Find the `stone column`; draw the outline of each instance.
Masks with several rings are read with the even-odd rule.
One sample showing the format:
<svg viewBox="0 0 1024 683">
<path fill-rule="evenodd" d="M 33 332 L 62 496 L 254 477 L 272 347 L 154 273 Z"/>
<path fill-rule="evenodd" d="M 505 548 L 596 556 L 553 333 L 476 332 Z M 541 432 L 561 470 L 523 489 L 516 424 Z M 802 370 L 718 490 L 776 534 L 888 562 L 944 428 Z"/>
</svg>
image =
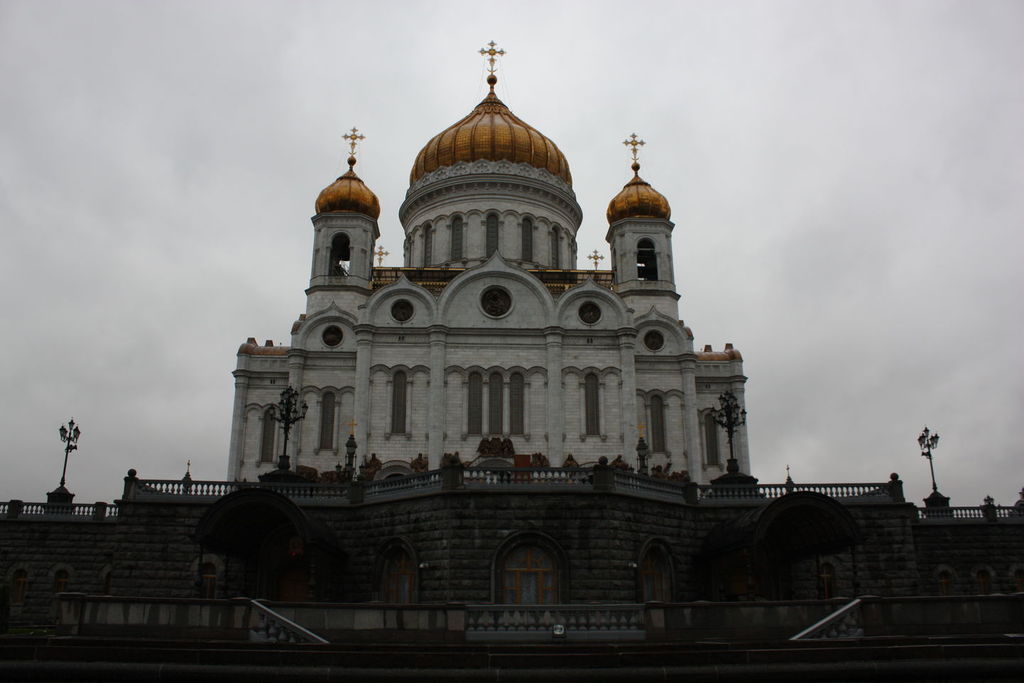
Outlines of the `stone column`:
<svg viewBox="0 0 1024 683">
<path fill-rule="evenodd" d="M 232 414 L 232 425 L 229 449 L 230 457 L 227 475 L 228 480 L 240 480 L 244 456 L 245 406 L 247 402 L 249 379 L 248 370 L 240 369 L 233 372 L 235 380 L 235 390 Z"/>
<path fill-rule="evenodd" d="M 689 471 L 691 479 L 696 482 L 704 482 L 704 474 L 702 468 L 702 459 L 700 441 L 700 424 L 697 403 L 695 361 L 691 359 L 682 361 L 683 420 L 685 448 L 687 452 L 687 461 L 678 466 L 685 466 Z"/>
<path fill-rule="evenodd" d="M 635 353 L 636 331 L 631 328 L 619 329 L 618 336 L 622 382 L 621 411 L 623 423 L 622 428 L 623 439 L 622 453 L 625 460 L 638 467 L 635 447 L 638 440 L 637 424 Z"/>
<path fill-rule="evenodd" d="M 357 456 L 358 463 L 360 454 L 369 454 L 368 441 L 370 406 L 370 389 L 369 382 L 372 359 L 372 348 L 373 332 L 369 326 L 360 325 L 355 327 L 356 341 L 356 355 L 355 399 L 353 410 L 354 419 L 356 423 L 355 437 L 358 445 Z"/>
<path fill-rule="evenodd" d="M 558 467 L 562 465 L 564 449 L 563 434 L 565 430 L 563 403 L 562 378 L 562 353 L 563 331 L 561 327 L 547 327 L 545 331 L 547 383 L 546 409 L 547 419 L 546 427 L 547 437 L 547 454 L 551 466 Z"/>
<path fill-rule="evenodd" d="M 439 325 L 430 327 L 429 333 L 430 353 L 430 375 L 428 391 L 429 395 L 427 410 L 428 448 L 428 460 L 430 469 L 437 469 L 440 465 L 444 444 L 444 434 L 446 427 L 446 408 L 445 373 L 447 328 Z"/>
</svg>

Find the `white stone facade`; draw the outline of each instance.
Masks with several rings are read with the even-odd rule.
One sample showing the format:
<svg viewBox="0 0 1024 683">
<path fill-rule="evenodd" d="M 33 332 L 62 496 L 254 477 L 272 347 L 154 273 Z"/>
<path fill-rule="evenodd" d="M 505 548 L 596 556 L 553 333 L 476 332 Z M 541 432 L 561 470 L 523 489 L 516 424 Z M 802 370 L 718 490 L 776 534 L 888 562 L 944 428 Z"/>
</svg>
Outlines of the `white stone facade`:
<svg viewBox="0 0 1024 683">
<path fill-rule="evenodd" d="M 623 219 L 608 227 L 612 271 L 576 271 L 576 235 L 583 217 L 569 184 L 545 171 L 509 162 L 475 161 L 438 169 L 415 182 L 399 212 L 405 231 L 404 268 L 376 268 L 371 260 L 379 235 L 375 219 L 357 213 L 320 214 L 314 217 L 314 247 L 306 311 L 293 326 L 290 346 L 259 346 L 251 339 L 239 349 L 228 477 L 250 481 L 276 466 L 283 434 L 264 427 L 267 410 L 290 384 L 308 406 L 307 416 L 292 432 L 288 449 L 292 464 L 328 471 L 344 460 L 344 442 L 351 430 L 357 440 L 359 461 L 373 453 L 385 464 L 378 476 L 409 471 L 408 464 L 422 452 L 435 469 L 446 452 L 458 452 L 464 462 L 474 459 L 482 437 L 510 438 L 517 453 L 542 453 L 556 467 L 570 454 L 581 465 L 621 455 L 634 467 L 640 428 L 651 449 L 650 464 L 688 471 L 692 479 L 703 483 L 724 472 L 729 449 L 723 432 L 707 423 L 706 414 L 723 391 L 732 390 L 743 404 L 742 357 L 733 349 L 695 351 L 691 332 L 679 319 L 672 260 L 672 222 L 652 219 Z M 639 277 L 636 251 L 642 239 L 656 250 L 657 277 Z M 746 431 L 742 428 L 734 445 L 741 469 L 749 471 Z M 337 238 L 348 244 L 343 271 L 331 263 Z"/>
</svg>

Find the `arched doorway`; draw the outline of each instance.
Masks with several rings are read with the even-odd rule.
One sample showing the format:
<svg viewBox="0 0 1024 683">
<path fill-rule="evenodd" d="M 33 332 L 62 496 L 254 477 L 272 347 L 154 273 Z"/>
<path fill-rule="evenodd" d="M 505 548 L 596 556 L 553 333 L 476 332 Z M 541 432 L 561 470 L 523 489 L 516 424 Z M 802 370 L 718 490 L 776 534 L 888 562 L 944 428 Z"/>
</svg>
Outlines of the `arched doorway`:
<svg viewBox="0 0 1024 683">
<path fill-rule="evenodd" d="M 254 597 L 283 601 L 300 602 L 342 599 L 336 568 L 340 566 L 343 556 L 334 539 L 332 532 L 321 523 L 310 518 L 288 498 L 269 489 L 253 488 L 236 492 L 224 497 L 208 509 L 197 525 L 195 538 L 202 548 L 222 553 L 236 559 L 234 572 L 225 578 L 224 595 Z"/>
<path fill-rule="evenodd" d="M 856 523 L 846 508 L 834 499 L 812 492 L 794 492 L 718 526 L 705 540 L 703 558 L 707 578 L 706 595 L 715 600 L 740 600 L 761 599 L 784 600 L 832 596 L 838 586 L 836 567 L 832 561 L 822 563 L 822 558 L 849 553 L 849 586 L 856 588 L 856 559 L 854 547 L 860 536 Z"/>
</svg>

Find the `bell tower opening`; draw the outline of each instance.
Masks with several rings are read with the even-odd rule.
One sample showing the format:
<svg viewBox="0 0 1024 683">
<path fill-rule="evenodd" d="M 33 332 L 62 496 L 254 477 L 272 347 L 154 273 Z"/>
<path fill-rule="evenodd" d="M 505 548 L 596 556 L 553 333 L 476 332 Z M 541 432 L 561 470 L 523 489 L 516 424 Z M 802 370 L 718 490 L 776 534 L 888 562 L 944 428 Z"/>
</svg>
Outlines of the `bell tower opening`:
<svg viewBox="0 0 1024 683">
<path fill-rule="evenodd" d="M 350 273 L 351 257 L 351 250 L 349 237 L 346 233 L 342 232 L 334 236 L 331 245 L 329 274 L 333 276 L 346 276 Z"/>
<path fill-rule="evenodd" d="M 659 279 L 658 275 L 657 256 L 653 242 L 648 239 L 643 239 L 639 241 L 637 249 L 637 279 L 641 280 L 654 281 Z"/>
</svg>

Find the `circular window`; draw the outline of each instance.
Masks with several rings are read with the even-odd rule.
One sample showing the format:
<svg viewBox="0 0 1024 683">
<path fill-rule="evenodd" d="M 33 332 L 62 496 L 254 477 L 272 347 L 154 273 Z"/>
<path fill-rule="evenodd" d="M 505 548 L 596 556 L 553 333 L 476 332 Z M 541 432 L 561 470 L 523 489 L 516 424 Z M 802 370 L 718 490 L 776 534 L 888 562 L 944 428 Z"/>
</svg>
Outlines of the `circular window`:
<svg viewBox="0 0 1024 683">
<path fill-rule="evenodd" d="M 588 301 L 580 305 L 578 312 L 579 317 L 584 323 L 593 324 L 599 321 L 601 317 L 601 309 L 596 303 Z"/>
<path fill-rule="evenodd" d="M 414 310 L 412 304 L 406 300 L 399 300 L 392 305 L 391 314 L 394 319 L 399 322 L 404 322 L 410 320 Z"/>
<path fill-rule="evenodd" d="M 657 331 L 648 331 L 644 337 L 644 344 L 651 350 L 656 351 L 662 348 L 664 344 L 664 339 L 662 334 Z"/>
<path fill-rule="evenodd" d="M 511 296 L 505 289 L 498 287 L 490 287 L 483 292 L 481 296 L 481 305 L 485 313 L 492 317 L 500 317 L 508 313 L 511 307 Z"/>
<path fill-rule="evenodd" d="M 324 330 L 322 334 L 322 340 L 324 344 L 330 347 L 334 347 L 341 343 L 343 336 L 341 328 L 335 325 L 331 325 Z"/>
</svg>

